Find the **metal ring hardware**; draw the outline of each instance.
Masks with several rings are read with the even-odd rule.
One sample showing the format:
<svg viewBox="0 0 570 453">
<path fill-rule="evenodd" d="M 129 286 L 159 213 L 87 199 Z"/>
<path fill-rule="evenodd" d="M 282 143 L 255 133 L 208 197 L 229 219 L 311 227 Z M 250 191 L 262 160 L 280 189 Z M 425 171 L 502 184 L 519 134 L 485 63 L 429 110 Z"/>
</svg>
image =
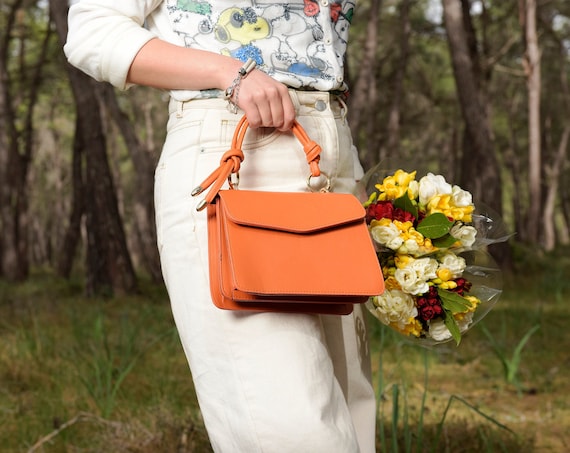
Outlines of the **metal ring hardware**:
<svg viewBox="0 0 570 453">
<path fill-rule="evenodd" d="M 235 172 L 237 173 L 230 173 L 230 175 L 228 175 L 227 179 L 230 189 L 234 189 L 237 190 L 238 188 L 240 179 L 239 172 Z"/>
<path fill-rule="evenodd" d="M 326 178 L 325 183 L 320 189 L 314 189 L 311 184 L 311 180 L 313 177 L 313 175 L 309 173 L 306 183 L 311 192 L 317 192 L 326 193 L 331 191 L 331 180 L 329 176 L 325 173 L 321 171 L 319 178 L 322 177 Z"/>
</svg>

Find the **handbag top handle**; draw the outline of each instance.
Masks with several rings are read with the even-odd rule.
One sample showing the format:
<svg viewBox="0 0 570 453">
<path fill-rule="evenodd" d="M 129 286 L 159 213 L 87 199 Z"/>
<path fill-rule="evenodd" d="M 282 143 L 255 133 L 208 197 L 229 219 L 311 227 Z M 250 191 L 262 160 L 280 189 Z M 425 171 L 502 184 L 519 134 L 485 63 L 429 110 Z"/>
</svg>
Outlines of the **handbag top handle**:
<svg viewBox="0 0 570 453">
<path fill-rule="evenodd" d="M 240 168 L 241 163 L 244 159 L 244 155 L 242 149 L 244 139 L 249 123 L 245 114 L 238 123 L 231 142 L 231 148 L 222 155 L 219 167 L 212 172 L 201 184 L 192 191 L 191 195 L 195 196 L 200 194 L 210 187 L 210 189 L 203 200 L 198 204 L 196 209 L 200 211 L 213 201 L 225 181 L 229 179 L 232 173 L 238 173 Z M 306 132 L 299 123 L 295 120 L 292 127 L 292 131 L 302 145 L 310 168 L 309 182 L 311 177 L 317 177 L 321 175 L 319 164 L 321 148 L 316 142 L 309 138 Z"/>
</svg>

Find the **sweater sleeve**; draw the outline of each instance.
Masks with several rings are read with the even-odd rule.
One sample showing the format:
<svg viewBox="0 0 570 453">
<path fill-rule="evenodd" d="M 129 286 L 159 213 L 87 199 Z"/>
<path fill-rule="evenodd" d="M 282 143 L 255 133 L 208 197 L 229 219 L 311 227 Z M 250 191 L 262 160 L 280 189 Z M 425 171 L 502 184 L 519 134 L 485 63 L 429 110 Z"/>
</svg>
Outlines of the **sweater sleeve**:
<svg viewBox="0 0 570 453">
<path fill-rule="evenodd" d="M 64 51 L 70 63 L 98 81 L 106 81 L 120 89 L 126 89 L 130 86 L 126 81 L 129 69 L 135 57 L 141 48 L 156 35 L 144 27 L 146 17 L 161 4 L 163 0 L 79 0 L 70 7 L 68 18 L 69 29 Z"/>
</svg>

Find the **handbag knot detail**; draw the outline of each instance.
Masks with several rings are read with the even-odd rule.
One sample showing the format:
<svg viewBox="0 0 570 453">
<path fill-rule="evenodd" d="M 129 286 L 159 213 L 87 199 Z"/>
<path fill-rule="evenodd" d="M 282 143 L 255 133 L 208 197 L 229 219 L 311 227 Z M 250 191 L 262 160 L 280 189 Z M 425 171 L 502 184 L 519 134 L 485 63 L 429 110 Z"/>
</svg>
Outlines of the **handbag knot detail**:
<svg viewBox="0 0 570 453">
<path fill-rule="evenodd" d="M 231 173 L 235 173 L 239 172 L 240 166 L 244 158 L 244 155 L 242 150 L 238 148 L 232 148 L 224 153 L 220 161 L 220 165 L 222 166 L 225 164 L 232 163 Z"/>
<path fill-rule="evenodd" d="M 320 146 L 316 142 L 311 140 L 304 145 L 304 150 L 306 154 L 306 158 L 308 163 L 310 167 L 311 173 L 312 176 L 316 177 L 320 176 L 320 169 L 318 165 L 320 158 L 320 154 L 322 150 Z"/>
<path fill-rule="evenodd" d="M 228 179 L 232 173 L 238 173 L 241 163 L 244 159 L 244 155 L 242 149 L 244 139 L 249 124 L 245 114 L 237 124 L 232 140 L 230 149 L 224 153 L 220 161 L 220 166 L 216 169 L 197 187 L 192 191 L 191 195 L 195 196 L 210 188 L 204 199 L 197 205 L 196 209 L 200 211 L 213 202 L 223 185 Z M 303 147 L 310 170 L 310 177 L 317 177 L 321 175 L 319 164 L 322 148 L 316 142 L 309 138 L 306 132 L 298 122 L 294 121 L 292 131 Z"/>
</svg>

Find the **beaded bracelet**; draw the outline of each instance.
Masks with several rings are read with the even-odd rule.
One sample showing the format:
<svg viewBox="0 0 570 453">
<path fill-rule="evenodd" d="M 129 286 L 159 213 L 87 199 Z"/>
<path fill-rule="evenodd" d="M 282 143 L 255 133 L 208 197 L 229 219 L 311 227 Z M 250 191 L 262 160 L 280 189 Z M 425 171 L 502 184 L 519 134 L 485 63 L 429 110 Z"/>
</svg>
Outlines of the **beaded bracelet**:
<svg viewBox="0 0 570 453">
<path fill-rule="evenodd" d="M 238 105 L 240 84 L 243 79 L 256 67 L 256 63 L 254 59 L 249 58 L 243 65 L 239 70 L 237 75 L 230 86 L 226 89 L 224 93 L 224 97 L 228 102 L 228 110 L 233 113 L 238 113 Z M 231 100 L 232 96 L 235 97 L 233 101 Z"/>
</svg>

